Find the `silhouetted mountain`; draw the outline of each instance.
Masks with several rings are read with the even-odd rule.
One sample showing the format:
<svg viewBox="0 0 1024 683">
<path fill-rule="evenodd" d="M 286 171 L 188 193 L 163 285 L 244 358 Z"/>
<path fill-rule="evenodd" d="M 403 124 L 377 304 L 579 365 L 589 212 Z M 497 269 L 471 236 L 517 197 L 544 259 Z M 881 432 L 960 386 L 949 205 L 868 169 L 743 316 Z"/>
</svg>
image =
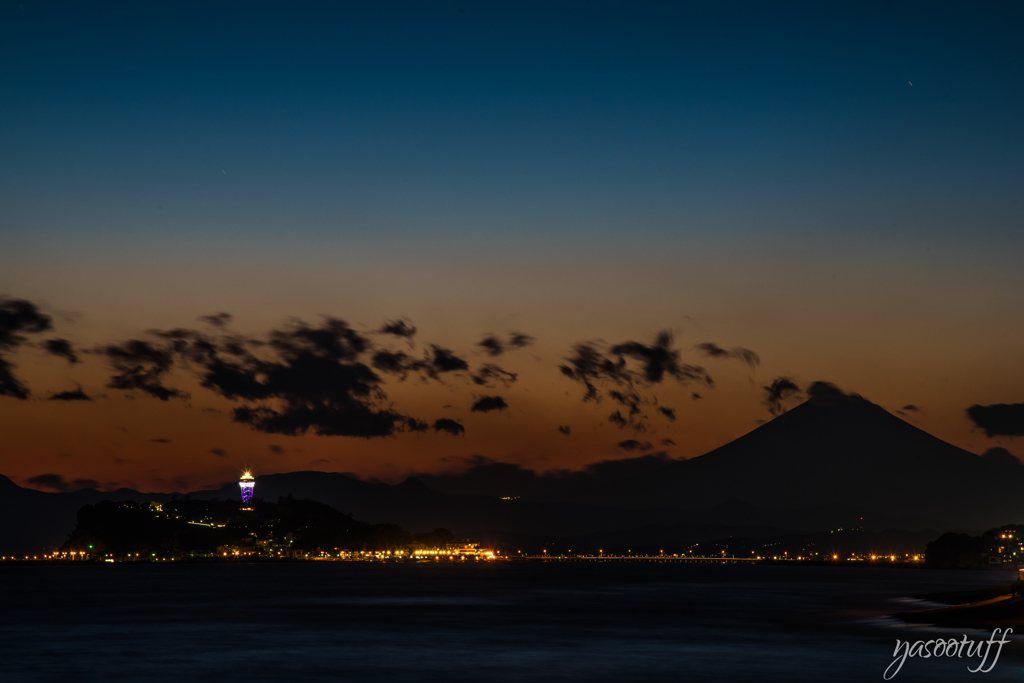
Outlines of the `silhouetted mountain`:
<svg viewBox="0 0 1024 683">
<path fill-rule="evenodd" d="M 700 457 L 668 464 L 652 473 L 637 476 L 591 492 L 574 500 L 631 509 L 688 510 L 692 521 L 740 521 L 725 509 L 737 501 L 761 511 L 761 523 L 803 530 L 856 525 L 876 529 L 894 527 L 917 529 L 983 528 L 1024 520 L 1024 467 L 998 458 L 982 458 L 943 441 L 902 420 L 861 397 L 836 391 L 823 393 L 738 439 Z M 754 521 L 746 511 L 740 511 L 740 518 Z"/>
<path fill-rule="evenodd" d="M 64 543 L 75 526 L 76 514 L 84 505 L 98 503 L 103 500 L 122 501 L 142 498 L 162 503 L 172 497 L 168 494 L 144 494 L 128 489 L 105 492 L 88 489 L 70 492 L 49 493 L 20 487 L 5 476 L 0 475 L 0 555 L 22 554 L 34 554 L 55 549 Z"/>
</svg>

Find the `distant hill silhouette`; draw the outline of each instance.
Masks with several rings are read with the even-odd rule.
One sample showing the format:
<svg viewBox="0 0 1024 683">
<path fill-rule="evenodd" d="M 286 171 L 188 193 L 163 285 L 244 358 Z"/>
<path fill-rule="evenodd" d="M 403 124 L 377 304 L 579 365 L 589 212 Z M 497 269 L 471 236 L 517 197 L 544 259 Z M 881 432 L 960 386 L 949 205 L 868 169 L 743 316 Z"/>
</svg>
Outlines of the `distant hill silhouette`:
<svg viewBox="0 0 1024 683">
<path fill-rule="evenodd" d="M 561 501 L 580 492 L 611 485 L 623 479 L 658 471 L 668 463 L 677 461 L 662 451 L 636 457 L 602 461 L 590 464 L 581 471 L 557 470 L 540 474 L 516 464 L 497 462 L 479 457 L 473 467 L 460 474 L 421 474 L 416 477 L 434 490 L 448 494 L 487 495 L 499 497 L 512 496 L 553 501 Z"/>
<path fill-rule="evenodd" d="M 461 474 L 423 475 L 395 485 L 363 481 L 338 473 L 298 472 L 257 476 L 256 496 L 272 502 L 284 496 L 320 501 L 372 524 L 394 523 L 414 533 L 446 528 L 461 536 L 495 539 L 560 539 L 580 543 L 628 542 L 631 536 L 649 542 L 689 543 L 738 534 L 758 539 L 783 533 L 845 528 L 979 531 L 1004 524 L 1024 522 L 1024 468 L 1013 458 L 975 455 L 932 436 L 861 397 L 818 382 L 806 402 L 728 444 L 691 460 L 675 460 L 662 453 L 594 464 L 580 472 L 557 472 L 540 475 L 512 464 L 482 461 Z M 130 490 L 48 493 L 22 488 L 0 475 L 0 553 L 29 553 L 60 546 L 74 527 L 77 509 L 103 500 L 170 500 L 173 494 L 146 494 Z M 196 499 L 239 499 L 237 483 L 187 494 Z"/>
<path fill-rule="evenodd" d="M 142 498 L 158 502 L 171 499 L 169 494 L 142 494 L 130 489 L 102 492 L 91 489 L 68 492 L 49 493 L 20 487 L 8 478 L 0 474 L 0 555 L 31 554 L 54 550 L 65 542 L 74 528 L 77 511 L 85 505 L 98 503 L 104 500 L 122 501 Z"/>
</svg>

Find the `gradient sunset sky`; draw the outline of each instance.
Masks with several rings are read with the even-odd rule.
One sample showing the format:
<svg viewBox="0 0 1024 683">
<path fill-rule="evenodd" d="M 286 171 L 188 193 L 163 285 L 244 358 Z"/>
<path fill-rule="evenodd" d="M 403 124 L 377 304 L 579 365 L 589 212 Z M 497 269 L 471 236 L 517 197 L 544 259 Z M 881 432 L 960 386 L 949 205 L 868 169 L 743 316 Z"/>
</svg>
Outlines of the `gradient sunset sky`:
<svg viewBox="0 0 1024 683">
<path fill-rule="evenodd" d="M 770 420 L 763 387 L 779 377 L 833 382 L 976 454 L 998 444 L 1023 457 L 1019 442 L 985 437 L 964 413 L 971 404 L 1024 403 L 1024 7 L 1019 3 L 646 3 L 642 2 L 68 3 L 22 0 L 0 4 L 0 297 L 31 302 L 52 324 L 2 353 L 32 396 L 0 396 L 0 472 L 20 483 L 44 473 L 151 491 L 192 490 L 232 479 L 247 465 L 262 473 L 317 469 L 396 481 L 413 472 L 457 469 L 474 455 L 548 471 L 665 449 L 673 458 L 698 456 Z M 435 344 L 464 360 L 469 369 L 438 374 L 382 374 L 375 406 L 423 421 L 456 420 L 466 433 L 417 428 L 374 437 L 268 434 L 231 417 L 239 402 L 203 386 L 195 365 L 179 358 L 161 381 L 188 399 L 111 387 L 110 345 L 157 339 L 148 330 L 196 329 L 201 335 L 266 340 L 271 331 L 323 325 L 326 316 L 342 320 L 377 347 L 425 359 Z M 681 363 L 703 367 L 715 383 L 635 380 L 641 411 L 629 426 L 613 424 L 615 382 L 602 384 L 600 401 L 585 401 L 586 386 L 559 370 L 581 342 L 604 352 L 630 341 L 649 348 L 661 330 L 671 330 Z M 710 356 L 698 344 L 755 351 L 760 363 Z M 488 362 L 516 375 L 515 381 L 473 382 Z M 384 323 L 403 319 L 418 329 L 413 338 L 378 333 Z M 46 352 L 43 342 L 68 339 L 81 363 Z M 483 396 L 501 396 L 508 408 L 471 411 Z M 509 347 L 497 356 L 477 344 L 488 334 Z M 92 400 L 49 400 L 77 387 Z M 232 316 L 223 327 L 199 319 L 221 311 Z M 532 339 L 507 345 L 516 332 Z"/>
</svg>

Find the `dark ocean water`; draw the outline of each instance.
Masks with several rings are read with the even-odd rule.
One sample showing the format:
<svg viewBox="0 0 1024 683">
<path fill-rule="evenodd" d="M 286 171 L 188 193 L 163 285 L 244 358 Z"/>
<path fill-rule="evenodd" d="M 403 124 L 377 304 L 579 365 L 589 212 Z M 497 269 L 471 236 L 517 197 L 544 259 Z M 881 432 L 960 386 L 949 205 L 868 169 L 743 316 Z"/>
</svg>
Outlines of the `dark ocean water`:
<svg viewBox="0 0 1024 683">
<path fill-rule="evenodd" d="M 881 681 L 897 640 L 960 636 L 965 632 L 892 625 L 880 615 L 915 608 L 908 596 L 925 592 L 1008 584 L 1012 573 L 824 567 L 644 564 L 474 563 L 469 565 L 326 563 L 277 564 L 0 567 L 0 682 L 59 681 Z M 992 673 L 969 674 L 965 659 L 908 659 L 896 681 L 1020 681 L 1024 676 L 1024 642 L 1009 643 Z"/>
</svg>

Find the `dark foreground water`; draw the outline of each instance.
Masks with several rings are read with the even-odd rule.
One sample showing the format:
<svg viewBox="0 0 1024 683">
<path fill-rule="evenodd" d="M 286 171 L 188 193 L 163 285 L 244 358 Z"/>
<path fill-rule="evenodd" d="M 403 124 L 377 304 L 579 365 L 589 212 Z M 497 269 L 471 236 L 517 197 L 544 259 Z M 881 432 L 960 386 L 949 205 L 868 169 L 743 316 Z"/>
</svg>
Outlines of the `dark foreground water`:
<svg viewBox="0 0 1024 683">
<path fill-rule="evenodd" d="M 0 681 L 397 681 L 881 681 L 897 640 L 960 636 L 964 633 L 895 626 L 878 615 L 915 608 L 905 597 L 922 592 L 981 587 L 1011 582 L 1011 573 L 782 566 L 512 563 L 456 565 L 415 564 L 307 563 L 285 564 L 0 567 Z M 1020 681 L 1024 676 L 1024 640 L 1009 644 L 991 674 L 969 674 L 966 659 L 908 659 L 895 681 Z"/>
</svg>

